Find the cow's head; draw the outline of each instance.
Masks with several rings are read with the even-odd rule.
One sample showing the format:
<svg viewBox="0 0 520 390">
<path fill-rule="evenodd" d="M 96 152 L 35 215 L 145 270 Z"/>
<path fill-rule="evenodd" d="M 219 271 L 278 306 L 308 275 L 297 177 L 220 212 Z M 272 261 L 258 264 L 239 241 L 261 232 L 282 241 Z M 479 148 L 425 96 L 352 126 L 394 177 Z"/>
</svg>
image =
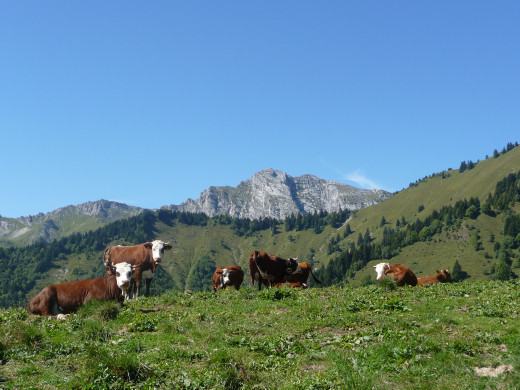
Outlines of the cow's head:
<svg viewBox="0 0 520 390">
<path fill-rule="evenodd" d="M 117 286 L 122 290 L 127 290 L 130 286 L 131 277 L 136 268 L 141 264 L 133 266 L 125 262 L 121 262 L 112 266 L 112 272 L 116 277 Z"/>
<path fill-rule="evenodd" d="M 172 245 L 168 243 L 166 243 L 160 240 L 155 240 L 152 242 L 148 242 L 144 244 L 146 248 L 152 249 L 152 253 L 153 259 L 156 263 L 160 263 L 162 261 L 162 257 L 164 253 L 164 250 L 168 250 L 172 249 Z"/>
<path fill-rule="evenodd" d="M 452 283 L 453 281 L 451 275 L 447 269 L 440 270 L 442 271 L 437 270 L 437 274 L 441 274 L 444 278 L 446 282 Z"/>
<path fill-rule="evenodd" d="M 224 286 L 230 284 L 231 284 L 230 276 L 231 272 L 229 269 L 225 268 L 223 269 L 222 270 L 222 277 L 221 275 L 222 285 Z"/>
<path fill-rule="evenodd" d="M 377 265 L 373 266 L 375 269 L 377 275 L 376 279 L 379 280 L 385 277 L 385 271 L 390 268 L 390 264 L 388 263 L 378 263 Z"/>
<path fill-rule="evenodd" d="M 297 270 L 298 266 L 297 258 L 289 258 L 287 261 L 287 270 L 285 270 L 289 273 L 293 273 Z"/>
</svg>

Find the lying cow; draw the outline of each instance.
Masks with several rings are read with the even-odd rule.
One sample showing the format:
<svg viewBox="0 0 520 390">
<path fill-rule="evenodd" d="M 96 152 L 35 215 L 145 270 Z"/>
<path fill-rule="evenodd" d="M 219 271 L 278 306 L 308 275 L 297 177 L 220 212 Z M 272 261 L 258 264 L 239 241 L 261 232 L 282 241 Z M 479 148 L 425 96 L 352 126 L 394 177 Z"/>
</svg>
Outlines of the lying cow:
<svg viewBox="0 0 520 390">
<path fill-rule="evenodd" d="M 377 275 L 377 279 L 378 281 L 386 277 L 392 277 L 398 286 L 408 285 L 415 286 L 417 285 L 417 278 L 410 268 L 408 266 L 399 264 L 390 265 L 389 263 L 380 263 L 374 266 Z"/>
<path fill-rule="evenodd" d="M 289 282 L 285 283 L 277 283 L 275 286 L 275 287 L 280 288 L 286 287 L 293 288 L 298 288 L 307 289 L 308 286 L 304 283 L 298 282 Z"/>
<path fill-rule="evenodd" d="M 223 289 L 229 286 L 234 286 L 238 291 L 243 281 L 244 276 L 244 272 L 240 266 L 219 266 L 215 271 L 213 278 L 213 291 L 217 291 L 219 289 Z"/>
<path fill-rule="evenodd" d="M 258 272 L 258 289 L 261 290 L 262 283 L 272 287 L 278 283 L 283 283 L 287 281 L 288 276 L 295 272 L 298 266 L 296 259 L 292 258 L 287 260 L 274 255 L 270 255 L 265 252 L 256 251 L 250 254 L 249 261 L 251 284 L 253 284 L 255 276 L 255 272 Z"/>
<path fill-rule="evenodd" d="M 149 296 L 150 284 L 158 264 L 160 264 L 165 250 L 172 249 L 171 245 L 160 240 L 155 241 L 133 246 L 115 246 L 109 247 L 105 250 L 103 258 L 104 265 L 107 267 L 107 275 L 111 275 L 110 267 L 121 262 L 125 262 L 135 266 L 139 265 L 132 277 L 132 284 L 135 285 L 134 297 L 140 296 L 140 284 L 143 277 L 146 279 L 146 295 Z M 132 293 L 132 285 L 129 292 Z"/>
<path fill-rule="evenodd" d="M 46 287 L 28 302 L 27 311 L 31 314 L 60 318 L 60 316 L 69 314 L 91 300 L 115 300 L 122 303 L 124 299 L 124 295 L 122 291 L 127 290 L 130 286 L 131 275 L 133 271 L 131 265 L 126 263 L 120 263 L 115 266 L 113 272 L 113 276 L 104 277 L 80 281 L 75 281 L 52 285 Z"/>
<path fill-rule="evenodd" d="M 313 273 L 311 267 L 310 263 L 306 262 L 297 263 L 299 264 L 295 272 L 291 274 L 289 278 L 288 277 L 288 282 L 295 283 L 301 283 L 307 287 L 307 281 L 310 273 L 316 283 L 322 284 L 322 282 L 317 279 Z"/>
<path fill-rule="evenodd" d="M 417 281 L 419 286 L 435 284 L 440 283 L 452 283 L 453 281 L 450 274 L 447 269 L 446 269 L 439 271 L 438 269 L 436 275 L 432 275 L 420 278 L 417 279 Z"/>
</svg>

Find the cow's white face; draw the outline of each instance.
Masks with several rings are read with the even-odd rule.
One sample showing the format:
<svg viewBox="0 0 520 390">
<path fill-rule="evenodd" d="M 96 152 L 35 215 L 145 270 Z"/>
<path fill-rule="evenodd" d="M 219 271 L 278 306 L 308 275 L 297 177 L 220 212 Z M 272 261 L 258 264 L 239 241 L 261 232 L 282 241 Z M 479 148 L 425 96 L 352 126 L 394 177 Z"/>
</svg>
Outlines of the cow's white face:
<svg viewBox="0 0 520 390">
<path fill-rule="evenodd" d="M 129 264 L 125 262 L 119 263 L 114 265 L 117 284 L 121 290 L 127 290 L 130 286 L 131 277 L 135 267 L 133 267 Z"/>
<path fill-rule="evenodd" d="M 166 243 L 160 240 L 154 240 L 152 243 L 152 254 L 153 258 L 156 263 L 160 263 L 162 261 L 162 257 L 164 252 L 164 250 L 168 250 L 172 248 L 172 246 L 168 243 Z"/>
<path fill-rule="evenodd" d="M 380 263 L 376 265 L 372 267 L 374 267 L 377 274 L 377 275 L 376 279 L 379 280 L 383 278 L 385 276 L 384 273 L 385 270 L 390 267 L 390 264 L 388 263 Z"/>
<path fill-rule="evenodd" d="M 226 284 L 230 283 L 230 270 L 225 268 L 222 271 L 222 284 L 224 285 L 228 285 Z"/>
</svg>

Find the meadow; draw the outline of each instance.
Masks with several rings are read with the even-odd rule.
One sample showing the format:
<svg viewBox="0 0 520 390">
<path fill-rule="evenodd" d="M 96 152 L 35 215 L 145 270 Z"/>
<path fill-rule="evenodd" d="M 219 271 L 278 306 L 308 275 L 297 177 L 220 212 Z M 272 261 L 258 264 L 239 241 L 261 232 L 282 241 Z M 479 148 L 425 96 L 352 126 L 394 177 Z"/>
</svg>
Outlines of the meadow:
<svg viewBox="0 0 520 390">
<path fill-rule="evenodd" d="M 30 316 L 21 307 L 0 310 L 0 388 L 11 389 L 340 389 L 514 389 L 520 382 L 520 285 L 518 281 L 500 282 L 478 281 L 420 287 L 397 288 L 387 281 L 362 287 L 334 287 L 299 290 L 283 288 L 258 291 L 248 288 L 191 294 L 175 291 L 125 302 L 122 306 L 112 302 L 91 302 L 64 321 Z"/>
</svg>

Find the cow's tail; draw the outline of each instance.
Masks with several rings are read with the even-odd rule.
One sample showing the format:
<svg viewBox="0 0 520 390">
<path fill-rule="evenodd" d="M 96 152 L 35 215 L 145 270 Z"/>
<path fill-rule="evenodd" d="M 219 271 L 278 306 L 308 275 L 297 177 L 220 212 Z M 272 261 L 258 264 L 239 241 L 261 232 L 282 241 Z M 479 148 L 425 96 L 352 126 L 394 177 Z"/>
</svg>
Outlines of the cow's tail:
<svg viewBox="0 0 520 390">
<path fill-rule="evenodd" d="M 310 271 L 312 278 L 313 276 L 314 281 L 315 281 L 320 284 L 323 284 L 323 282 L 322 282 L 316 278 L 313 272 L 312 271 L 312 267 L 310 267 Z"/>
</svg>

